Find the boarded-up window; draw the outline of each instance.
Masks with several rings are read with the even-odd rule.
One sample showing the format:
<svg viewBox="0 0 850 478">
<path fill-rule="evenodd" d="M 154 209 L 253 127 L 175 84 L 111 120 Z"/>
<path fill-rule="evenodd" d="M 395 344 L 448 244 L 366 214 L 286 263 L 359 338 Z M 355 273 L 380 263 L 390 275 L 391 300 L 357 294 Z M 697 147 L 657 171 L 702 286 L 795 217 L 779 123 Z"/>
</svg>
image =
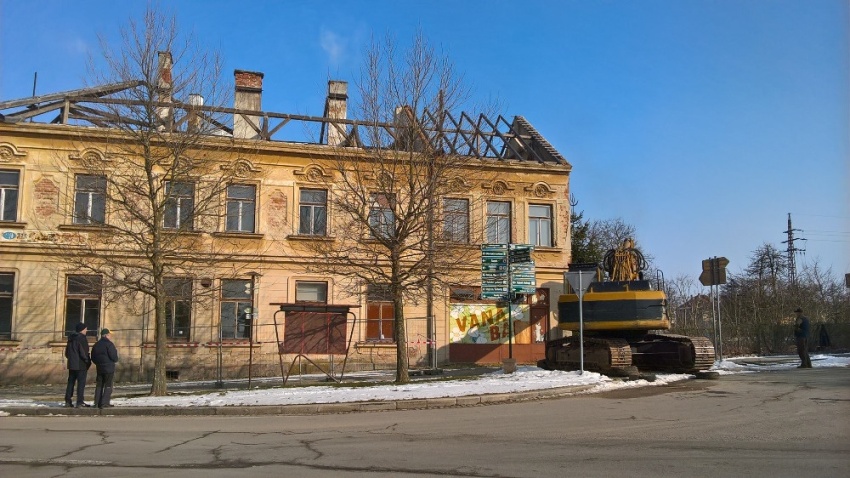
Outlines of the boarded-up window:
<svg viewBox="0 0 850 478">
<path fill-rule="evenodd" d="M 376 284 L 367 286 L 366 329 L 366 341 L 394 342 L 394 307 L 391 294 L 388 285 L 382 284 Z"/>
<path fill-rule="evenodd" d="M 295 354 L 346 354 L 346 329 L 347 323 L 345 315 L 340 314 L 317 312 L 287 312 L 285 319 L 285 335 L 282 349 L 282 353 Z"/>
</svg>

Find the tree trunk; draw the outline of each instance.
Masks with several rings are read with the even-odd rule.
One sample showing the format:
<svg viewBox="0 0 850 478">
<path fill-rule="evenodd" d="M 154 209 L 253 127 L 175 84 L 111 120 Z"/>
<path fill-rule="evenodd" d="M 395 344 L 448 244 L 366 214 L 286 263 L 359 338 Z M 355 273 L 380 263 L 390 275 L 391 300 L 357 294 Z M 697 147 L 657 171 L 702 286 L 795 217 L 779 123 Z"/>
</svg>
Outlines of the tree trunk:
<svg viewBox="0 0 850 478">
<path fill-rule="evenodd" d="M 400 294 L 396 293 L 393 298 L 394 306 L 394 338 L 397 348 L 397 357 L 396 378 L 395 383 L 403 384 L 409 382 L 409 360 L 407 351 L 406 331 L 403 308 L 403 300 Z"/>
<path fill-rule="evenodd" d="M 161 286 L 159 291 L 154 299 L 155 303 L 155 359 L 152 384 L 150 396 L 163 396 L 167 394 L 166 366 L 167 358 L 167 338 L 166 323 L 165 294 Z"/>
</svg>

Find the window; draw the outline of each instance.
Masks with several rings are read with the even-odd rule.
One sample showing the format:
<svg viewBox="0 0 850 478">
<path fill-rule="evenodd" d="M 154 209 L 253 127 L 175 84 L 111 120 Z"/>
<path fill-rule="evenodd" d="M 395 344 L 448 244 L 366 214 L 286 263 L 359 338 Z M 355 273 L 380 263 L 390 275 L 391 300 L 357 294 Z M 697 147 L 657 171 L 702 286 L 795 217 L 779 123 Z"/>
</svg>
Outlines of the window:
<svg viewBox="0 0 850 478">
<path fill-rule="evenodd" d="M 300 219 L 299 230 L 299 234 L 306 235 L 325 236 L 327 227 L 327 190 L 303 189 L 300 192 L 300 210 L 299 215 Z"/>
<path fill-rule="evenodd" d="M 256 187 L 252 185 L 234 184 L 227 187 L 227 207 L 226 230 L 234 232 L 254 232 L 255 211 L 256 197 Z"/>
<path fill-rule="evenodd" d="M 327 282 L 320 282 L 296 281 L 295 300 L 297 302 L 312 302 L 327 303 L 327 297 L 328 287 Z"/>
<path fill-rule="evenodd" d="M 100 327 L 100 307 L 102 287 L 102 277 L 98 275 L 67 275 L 65 319 L 65 334 L 69 335 L 74 332 L 76 324 L 83 322 L 87 328 L 87 335 L 96 337 Z"/>
<path fill-rule="evenodd" d="M 444 239 L 451 242 L 466 243 L 469 241 L 469 201 L 465 199 L 450 199 L 448 198 L 443 200 L 444 228 Z"/>
<path fill-rule="evenodd" d="M 164 228 L 170 228 L 188 230 L 193 230 L 194 200 L 194 184 L 190 182 L 182 182 L 168 181 L 165 185 L 165 192 L 166 196 L 164 216 Z"/>
<path fill-rule="evenodd" d="M 14 273 L 0 273 L 0 339 L 11 340 L 12 320 L 12 310 L 14 295 L 14 281 L 15 277 Z"/>
<path fill-rule="evenodd" d="M 222 280 L 220 317 L 221 321 L 221 339 L 245 339 L 251 337 L 251 329 L 247 314 L 252 305 L 252 301 L 251 280 L 234 279 L 232 280 Z"/>
<path fill-rule="evenodd" d="M 394 306 L 388 285 L 367 285 L 366 322 L 366 341 L 379 341 L 394 342 Z"/>
<path fill-rule="evenodd" d="M 510 219 L 511 206 L 509 202 L 491 201 L 487 203 L 486 232 L 487 242 L 493 244 L 510 244 L 510 233 L 511 228 Z"/>
<path fill-rule="evenodd" d="M 552 207 L 549 205 L 529 205 L 529 243 L 538 246 L 553 246 L 552 227 Z"/>
<path fill-rule="evenodd" d="M 11 170 L 0 170 L 0 221 L 16 222 L 17 218 L 17 211 L 19 191 L 19 182 L 20 172 Z"/>
<path fill-rule="evenodd" d="M 394 195 L 383 193 L 374 193 L 370 195 L 371 201 L 369 216 L 369 222 L 372 238 L 386 238 L 393 237 L 395 233 L 395 220 L 393 208 L 394 199 Z"/>
<path fill-rule="evenodd" d="M 76 224 L 103 224 L 105 221 L 105 206 L 106 178 L 102 176 L 86 175 L 77 175 L 75 179 L 75 205 L 73 222 Z"/>
<path fill-rule="evenodd" d="M 184 340 L 188 341 L 190 333 L 192 302 L 192 280 L 189 278 L 167 278 L 164 282 L 166 294 L 166 329 L 168 339 L 175 340 Z"/>
</svg>

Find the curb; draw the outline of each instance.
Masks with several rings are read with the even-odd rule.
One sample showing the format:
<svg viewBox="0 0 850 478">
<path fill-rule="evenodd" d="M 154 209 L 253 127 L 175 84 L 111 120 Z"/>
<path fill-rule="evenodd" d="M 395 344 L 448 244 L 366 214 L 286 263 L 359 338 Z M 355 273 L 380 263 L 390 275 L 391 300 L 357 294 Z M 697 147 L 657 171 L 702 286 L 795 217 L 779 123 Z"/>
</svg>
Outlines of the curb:
<svg viewBox="0 0 850 478">
<path fill-rule="evenodd" d="M 55 417 L 86 416 L 120 417 L 124 416 L 258 416 L 267 415 L 290 416 L 304 416 L 324 414 L 454 408 L 483 405 L 491 405 L 562 397 L 576 394 L 591 388 L 595 385 L 574 386 L 519 392 L 451 397 L 400 400 L 282 405 L 227 406 L 217 407 L 202 406 L 196 407 L 113 407 L 106 410 L 97 408 L 67 409 L 60 407 L 0 407 L 0 411 L 11 416 L 51 416 Z"/>
</svg>

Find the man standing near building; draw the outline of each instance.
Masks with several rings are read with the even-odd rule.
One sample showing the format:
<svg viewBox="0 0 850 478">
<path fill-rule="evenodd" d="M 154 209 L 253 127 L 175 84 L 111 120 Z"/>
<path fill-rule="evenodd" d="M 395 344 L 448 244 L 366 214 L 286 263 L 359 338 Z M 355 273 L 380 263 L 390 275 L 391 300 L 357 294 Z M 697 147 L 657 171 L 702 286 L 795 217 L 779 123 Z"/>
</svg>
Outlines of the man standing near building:
<svg viewBox="0 0 850 478">
<path fill-rule="evenodd" d="M 797 316 L 794 329 L 794 334 L 798 354 L 801 360 L 801 365 L 797 368 L 812 368 L 811 361 L 808 352 L 808 340 L 810 328 L 810 322 L 808 318 L 804 316 L 801 308 L 798 308 L 794 311 Z"/>
<path fill-rule="evenodd" d="M 84 323 L 78 323 L 75 327 L 75 332 L 69 336 L 65 351 L 65 356 L 67 360 L 67 368 L 69 372 L 65 396 L 65 407 L 90 407 L 84 401 L 84 393 L 87 371 L 91 364 L 88 341 L 86 336 L 87 328 Z M 77 400 L 75 405 L 72 401 L 75 384 L 77 389 Z"/>
<path fill-rule="evenodd" d="M 91 358 L 96 366 L 96 386 L 94 398 L 94 405 L 100 408 L 112 407 L 110 401 L 113 388 L 113 380 L 116 367 L 115 365 L 118 361 L 118 355 L 117 350 L 111 339 L 111 333 L 109 329 L 105 328 L 101 330 L 101 339 L 92 347 Z"/>
</svg>

